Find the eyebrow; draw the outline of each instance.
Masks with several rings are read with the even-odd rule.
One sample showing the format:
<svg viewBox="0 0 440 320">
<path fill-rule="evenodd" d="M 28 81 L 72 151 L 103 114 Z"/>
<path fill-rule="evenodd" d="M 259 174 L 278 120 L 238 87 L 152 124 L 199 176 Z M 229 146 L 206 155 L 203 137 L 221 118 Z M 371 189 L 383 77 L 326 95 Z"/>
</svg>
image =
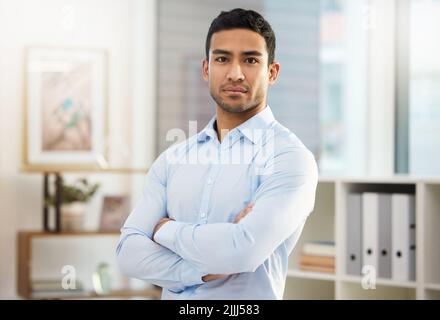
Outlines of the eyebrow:
<svg viewBox="0 0 440 320">
<path fill-rule="evenodd" d="M 256 50 L 251 50 L 249 51 L 243 51 L 242 50 L 241 55 L 250 56 L 262 56 L 264 55 L 260 52 Z M 220 49 L 216 49 L 212 51 L 212 54 L 220 54 L 227 55 L 231 55 L 233 54 L 229 51 Z"/>
</svg>

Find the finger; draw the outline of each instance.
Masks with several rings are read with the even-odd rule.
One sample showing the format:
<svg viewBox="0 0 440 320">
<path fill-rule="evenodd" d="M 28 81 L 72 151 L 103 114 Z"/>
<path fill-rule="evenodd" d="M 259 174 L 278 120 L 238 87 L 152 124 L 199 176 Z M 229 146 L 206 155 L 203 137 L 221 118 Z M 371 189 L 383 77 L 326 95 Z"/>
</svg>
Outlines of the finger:
<svg viewBox="0 0 440 320">
<path fill-rule="evenodd" d="M 247 214 L 253 210 L 251 209 L 253 208 L 249 207 L 247 208 L 243 211 L 243 215 L 247 215 Z"/>
<path fill-rule="evenodd" d="M 236 223 L 237 223 L 243 219 L 247 214 L 244 212 L 243 212 L 238 215 L 237 216 L 234 221 Z"/>
<path fill-rule="evenodd" d="M 240 212 L 237 216 L 237 217 L 241 217 L 241 216 L 245 215 L 248 208 L 244 208 L 244 209 L 240 211 Z"/>
<path fill-rule="evenodd" d="M 245 208 L 238 214 L 237 218 L 238 216 L 240 219 L 247 215 L 252 209 L 252 207 L 249 207 L 249 206 Z"/>
<path fill-rule="evenodd" d="M 245 213 L 241 212 L 235 217 L 234 222 L 234 223 L 238 223 L 244 216 L 244 214 Z"/>
<path fill-rule="evenodd" d="M 234 223 L 237 223 L 242 219 L 252 210 L 253 206 L 253 204 L 251 203 L 241 211 L 240 212 L 235 218 L 234 221 Z"/>
<path fill-rule="evenodd" d="M 243 217 L 246 216 L 252 209 L 253 208 L 247 207 L 239 214 Z"/>
</svg>

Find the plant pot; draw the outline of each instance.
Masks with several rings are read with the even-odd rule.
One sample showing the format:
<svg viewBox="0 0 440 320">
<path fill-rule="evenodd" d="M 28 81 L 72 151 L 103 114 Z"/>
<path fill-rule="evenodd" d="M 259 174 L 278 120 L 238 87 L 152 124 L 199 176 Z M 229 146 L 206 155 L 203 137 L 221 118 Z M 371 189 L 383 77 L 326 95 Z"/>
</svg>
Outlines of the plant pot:
<svg viewBox="0 0 440 320">
<path fill-rule="evenodd" d="M 61 231 L 83 231 L 84 229 L 85 214 L 86 208 L 86 204 L 82 202 L 74 202 L 69 204 L 65 204 L 61 206 Z"/>
</svg>

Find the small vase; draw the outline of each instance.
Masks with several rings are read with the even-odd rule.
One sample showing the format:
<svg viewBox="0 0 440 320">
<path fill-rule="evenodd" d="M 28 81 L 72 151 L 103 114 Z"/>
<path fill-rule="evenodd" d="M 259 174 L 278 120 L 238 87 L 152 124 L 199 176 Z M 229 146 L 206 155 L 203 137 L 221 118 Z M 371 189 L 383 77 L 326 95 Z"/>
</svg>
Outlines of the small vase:
<svg viewBox="0 0 440 320">
<path fill-rule="evenodd" d="M 84 231 L 84 225 L 86 206 L 85 202 L 74 202 L 69 204 L 65 204 L 61 206 L 61 231 Z"/>
</svg>

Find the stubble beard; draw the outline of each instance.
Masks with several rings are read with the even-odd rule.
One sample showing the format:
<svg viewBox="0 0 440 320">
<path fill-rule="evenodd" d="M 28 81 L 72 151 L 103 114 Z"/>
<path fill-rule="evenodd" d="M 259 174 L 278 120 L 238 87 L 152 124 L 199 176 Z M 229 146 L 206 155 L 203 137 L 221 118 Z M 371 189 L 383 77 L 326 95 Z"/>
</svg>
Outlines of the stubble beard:
<svg viewBox="0 0 440 320">
<path fill-rule="evenodd" d="M 223 111 L 231 113 L 239 113 L 248 112 L 254 109 L 260 105 L 261 101 L 260 102 L 255 100 L 250 102 L 246 104 L 241 105 L 233 106 L 227 103 L 217 95 L 211 90 L 210 93 L 212 98 Z"/>
</svg>

